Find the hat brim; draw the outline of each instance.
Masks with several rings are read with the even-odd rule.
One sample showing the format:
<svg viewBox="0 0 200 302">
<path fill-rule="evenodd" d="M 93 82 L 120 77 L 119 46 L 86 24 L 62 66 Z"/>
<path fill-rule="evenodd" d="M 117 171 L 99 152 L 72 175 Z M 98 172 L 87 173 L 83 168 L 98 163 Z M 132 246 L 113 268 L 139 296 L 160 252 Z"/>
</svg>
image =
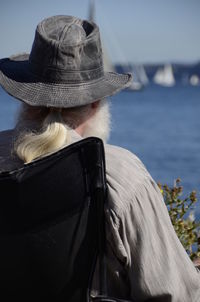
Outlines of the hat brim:
<svg viewBox="0 0 200 302">
<path fill-rule="evenodd" d="M 100 99 L 111 96 L 123 89 L 127 88 L 132 82 L 132 74 L 120 74 L 113 72 L 105 72 L 103 77 L 96 80 L 89 81 L 86 83 L 71 84 L 67 83 L 52 83 L 44 82 L 29 70 L 28 63 L 28 55 L 18 56 L 14 58 L 8 58 L 0 60 L 0 83 L 7 93 L 16 98 L 32 106 L 39 106 L 63 108 L 80 106 L 88 104 Z"/>
</svg>

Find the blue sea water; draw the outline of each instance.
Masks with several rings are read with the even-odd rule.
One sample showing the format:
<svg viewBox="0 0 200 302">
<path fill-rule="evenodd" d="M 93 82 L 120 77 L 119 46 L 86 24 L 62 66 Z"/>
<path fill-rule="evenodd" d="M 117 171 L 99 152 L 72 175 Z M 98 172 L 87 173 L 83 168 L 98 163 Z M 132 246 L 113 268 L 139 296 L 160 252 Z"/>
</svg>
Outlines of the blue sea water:
<svg viewBox="0 0 200 302">
<path fill-rule="evenodd" d="M 141 159 L 156 182 L 160 181 L 163 184 L 173 185 L 175 179 L 180 177 L 185 196 L 193 190 L 197 191 L 199 201 L 196 210 L 196 215 L 200 218 L 200 87 L 186 86 L 178 84 L 171 88 L 166 88 L 152 84 L 140 91 L 124 91 L 111 98 L 112 128 L 109 143 L 118 145 L 128 149 L 133 152 Z M 8 95 L 0 88 L 0 130 L 12 128 L 15 122 L 16 112 L 18 110 L 20 102 Z"/>
<path fill-rule="evenodd" d="M 143 162 L 155 180 L 167 185 L 172 186 L 176 178 L 180 177 L 184 195 L 188 195 L 192 190 L 196 190 L 199 198 L 200 186 L 200 87 L 177 85 L 172 88 L 166 88 L 155 85 L 149 85 L 143 91 L 135 92 L 123 92 L 115 96 L 112 103 L 113 125 L 112 134 L 110 139 L 110 143 L 119 145 L 128 149 L 135 153 Z M 200 200 L 195 213 L 200 217 Z"/>
</svg>

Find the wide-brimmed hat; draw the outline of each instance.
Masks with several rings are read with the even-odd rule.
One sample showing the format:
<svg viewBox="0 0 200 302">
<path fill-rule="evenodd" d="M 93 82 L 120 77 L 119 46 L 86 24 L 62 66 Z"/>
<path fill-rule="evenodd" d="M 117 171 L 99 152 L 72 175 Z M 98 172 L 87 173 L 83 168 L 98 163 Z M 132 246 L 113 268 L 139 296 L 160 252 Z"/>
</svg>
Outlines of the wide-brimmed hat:
<svg viewBox="0 0 200 302">
<path fill-rule="evenodd" d="M 103 66 L 103 57 L 99 30 L 98 26 L 94 23 L 71 16 L 58 15 L 45 19 L 38 24 L 35 33 L 35 37 L 30 55 L 28 54 L 14 56 L 0 60 L 0 83 L 5 90 L 12 96 L 33 106 L 64 107 L 72 107 L 84 105 L 112 95 L 127 87 L 131 84 L 132 78 L 131 74 L 120 74 L 112 72 L 105 72 Z"/>
</svg>

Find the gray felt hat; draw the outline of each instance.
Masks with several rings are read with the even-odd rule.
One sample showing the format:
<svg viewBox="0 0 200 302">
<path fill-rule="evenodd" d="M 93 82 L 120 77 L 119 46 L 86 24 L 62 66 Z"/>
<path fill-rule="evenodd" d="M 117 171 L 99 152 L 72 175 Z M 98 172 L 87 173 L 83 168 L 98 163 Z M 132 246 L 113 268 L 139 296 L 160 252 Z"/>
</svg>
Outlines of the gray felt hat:
<svg viewBox="0 0 200 302">
<path fill-rule="evenodd" d="M 132 78 L 131 74 L 121 74 L 110 72 L 104 72 L 103 63 L 103 57 L 99 29 L 95 23 L 84 20 L 71 16 L 58 15 L 45 19 L 39 23 L 36 29 L 34 41 L 30 55 L 29 54 L 13 56 L 9 58 L 0 59 L 0 83 L 5 90 L 11 95 L 20 100 L 33 106 L 64 107 L 72 107 L 84 105 L 114 94 L 127 87 L 131 84 Z"/>
</svg>

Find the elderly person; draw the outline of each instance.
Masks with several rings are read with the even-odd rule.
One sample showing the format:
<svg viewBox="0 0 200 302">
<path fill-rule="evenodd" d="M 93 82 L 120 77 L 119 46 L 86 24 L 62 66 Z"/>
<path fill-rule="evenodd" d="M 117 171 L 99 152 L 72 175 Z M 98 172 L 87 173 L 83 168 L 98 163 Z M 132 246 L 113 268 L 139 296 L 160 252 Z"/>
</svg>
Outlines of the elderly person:
<svg viewBox="0 0 200 302">
<path fill-rule="evenodd" d="M 106 210 L 108 254 L 108 291 L 111 296 L 134 301 L 148 301 L 196 302 L 200 301 L 200 276 L 188 256 L 175 233 L 169 217 L 168 212 L 158 187 L 142 163 L 134 154 L 122 148 L 106 144 L 109 134 L 110 119 L 108 97 L 129 86 L 132 80 L 130 74 L 118 74 L 110 72 L 104 72 L 103 68 L 101 42 L 98 26 L 94 23 L 70 16 L 54 16 L 44 20 L 38 24 L 32 49 L 30 55 L 21 55 L 0 60 L 0 83 L 5 90 L 23 103 L 15 129 L 0 133 L 0 170 L 10 170 L 19 167 L 36 159 L 51 153 L 85 137 L 94 136 L 100 137 L 105 143 L 106 169 L 108 189 L 108 204 Z M 98 289 L 95 272 L 93 283 L 92 296 L 97 295 Z"/>
</svg>

